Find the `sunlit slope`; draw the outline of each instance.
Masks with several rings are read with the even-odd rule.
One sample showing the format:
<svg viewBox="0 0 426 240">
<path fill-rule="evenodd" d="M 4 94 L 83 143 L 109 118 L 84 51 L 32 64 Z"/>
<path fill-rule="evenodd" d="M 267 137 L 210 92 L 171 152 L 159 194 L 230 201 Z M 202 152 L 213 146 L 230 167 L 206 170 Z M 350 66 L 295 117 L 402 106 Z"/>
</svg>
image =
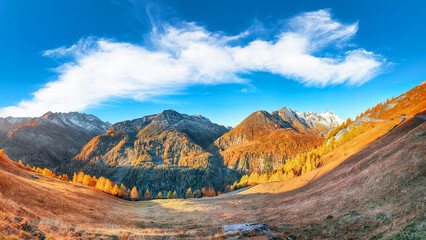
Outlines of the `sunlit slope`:
<svg viewBox="0 0 426 240">
<path fill-rule="evenodd" d="M 112 197 L 95 189 L 61 181 L 30 172 L 5 157 L 0 157 L 0 237 L 23 238 L 38 238 L 35 233 L 53 237 L 82 238 L 106 236 L 113 238 L 119 237 L 140 238 L 148 236 L 185 238 L 221 236 L 222 225 L 250 222 L 260 222 L 268 225 L 274 233 L 286 237 L 293 234 L 299 234 L 310 239 L 368 239 L 375 237 L 382 239 L 399 234 L 408 239 L 416 239 L 426 234 L 425 223 L 426 161 L 425 85 L 422 84 L 402 96 L 376 107 L 353 123 L 367 124 L 366 131 L 332 150 L 321 158 L 323 165 L 317 169 L 286 181 L 258 185 L 236 194 L 222 195 L 218 197 L 183 200 L 162 200 L 131 202 Z M 389 109 L 389 103 L 394 105 Z"/>
<path fill-rule="evenodd" d="M 219 197 L 183 200 L 159 200 L 139 202 L 130 202 L 114 198 L 90 188 L 49 178 L 30 172 L 3 158 L 0 162 L 0 199 L 2 215 L 1 226 L 16 226 L 16 217 L 26 219 L 50 236 L 59 236 L 73 234 L 87 236 L 98 234 L 117 236 L 141 237 L 154 235 L 160 237 L 171 236 L 180 238 L 195 237 L 220 236 L 222 225 L 257 221 L 267 224 L 276 233 L 280 233 L 286 236 L 297 234 L 319 239 L 341 239 L 345 237 L 364 239 L 376 236 L 380 238 L 392 235 L 404 230 L 410 223 L 418 231 L 425 210 L 424 195 L 426 185 L 424 156 L 426 155 L 425 136 L 426 127 L 425 120 L 420 117 L 413 117 L 348 158 L 335 168 L 324 170 L 327 174 L 319 172 L 322 168 L 285 182 L 263 184 L 234 195 L 223 195 Z M 59 219 L 62 231 L 57 232 L 51 231 Z M 1 234 L 5 235 L 6 230 L 1 229 Z"/>
<path fill-rule="evenodd" d="M 241 204 L 246 205 L 246 209 L 257 209 L 250 214 L 257 214 L 257 219 L 270 224 L 275 224 L 282 231 L 294 231 L 294 227 L 301 234 L 322 239 L 341 239 L 346 236 L 350 236 L 356 239 L 367 239 L 374 236 L 384 237 L 393 235 L 401 231 L 409 231 L 405 228 L 413 223 L 412 228 L 419 234 L 424 234 L 426 230 L 423 225 L 425 208 L 424 194 L 426 190 L 426 167 L 425 163 L 426 149 L 426 127 L 425 120 L 419 117 L 413 117 L 379 139 L 375 141 L 345 160 L 342 157 L 327 165 L 302 176 L 282 182 L 268 183 L 255 186 L 238 194 L 243 200 L 252 196 L 258 200 L 252 201 L 241 200 Z M 360 142 L 353 144 L 360 146 Z"/>
<path fill-rule="evenodd" d="M 250 115 L 242 122 L 233 129 L 216 140 L 210 147 L 211 152 L 217 152 L 218 156 L 227 167 L 238 171 L 246 173 L 266 171 L 270 171 L 280 166 L 289 158 L 294 157 L 297 153 L 309 151 L 314 148 L 322 144 L 324 140 L 321 133 L 327 132 L 335 127 L 328 122 L 324 125 L 315 123 L 308 125 L 306 120 L 301 118 L 294 112 L 287 107 L 275 112 L 269 113 L 265 111 L 258 111 Z"/>
</svg>

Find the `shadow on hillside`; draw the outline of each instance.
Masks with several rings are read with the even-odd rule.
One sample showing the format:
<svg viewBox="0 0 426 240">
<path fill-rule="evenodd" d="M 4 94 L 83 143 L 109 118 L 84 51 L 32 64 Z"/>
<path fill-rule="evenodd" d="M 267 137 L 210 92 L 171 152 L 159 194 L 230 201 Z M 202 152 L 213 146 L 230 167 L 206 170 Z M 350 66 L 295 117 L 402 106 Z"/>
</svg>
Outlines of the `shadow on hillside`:
<svg viewBox="0 0 426 240">
<path fill-rule="evenodd" d="M 317 238 L 330 238 L 341 239 L 349 236 L 356 239 L 376 236 L 380 239 L 384 236 L 392 235 L 410 224 L 416 224 L 421 221 L 424 211 L 419 205 L 424 193 L 424 184 L 426 180 L 424 173 L 424 164 L 420 160 L 426 153 L 424 148 L 425 132 L 426 127 L 422 118 L 413 118 L 405 122 L 344 161 L 326 174 L 297 189 L 278 193 L 243 193 L 250 189 L 244 189 L 238 194 L 227 194 L 216 197 L 184 200 L 203 209 L 202 211 L 184 211 L 178 207 L 169 207 L 154 201 L 159 209 L 164 209 L 173 219 L 190 214 L 192 219 L 201 219 L 198 224 L 218 227 L 222 225 L 252 222 L 259 222 L 269 225 L 272 230 L 283 233 L 295 233 Z M 268 187 L 273 187 L 280 183 L 275 182 L 252 187 L 251 191 L 258 189 L 268 191 Z"/>
</svg>

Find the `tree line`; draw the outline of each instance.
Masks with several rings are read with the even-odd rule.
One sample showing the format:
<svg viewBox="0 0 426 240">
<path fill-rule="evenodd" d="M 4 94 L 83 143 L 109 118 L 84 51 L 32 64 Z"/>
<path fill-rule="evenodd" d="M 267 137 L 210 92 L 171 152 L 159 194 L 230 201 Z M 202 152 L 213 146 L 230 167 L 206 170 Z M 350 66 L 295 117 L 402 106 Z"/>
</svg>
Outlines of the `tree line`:
<svg viewBox="0 0 426 240">
<path fill-rule="evenodd" d="M 230 192 L 245 187 L 262 183 L 270 182 L 283 181 L 298 176 L 303 175 L 308 172 L 320 167 L 322 163 L 321 158 L 335 148 L 345 143 L 366 131 L 366 122 L 359 127 L 356 126 L 352 127 L 350 131 L 345 133 L 337 142 L 334 137 L 337 133 L 339 131 L 347 127 L 353 122 L 349 119 L 336 128 L 339 130 L 330 132 L 326 142 L 319 147 L 309 152 L 297 154 L 295 158 L 289 159 L 284 163 L 284 165 L 270 172 L 262 172 L 264 173 L 255 172 L 242 176 L 240 180 L 231 185 L 226 186 L 224 192 Z"/>
<path fill-rule="evenodd" d="M 102 176 L 98 179 L 95 175 L 91 176 L 81 171 L 78 173 L 74 172 L 72 179 L 71 181 L 67 174 L 58 175 L 49 169 L 47 168 L 42 169 L 34 166 L 32 168 L 28 163 L 25 167 L 20 159 L 18 164 L 26 168 L 31 171 L 67 182 L 71 182 L 91 187 L 113 196 L 127 200 L 138 201 L 142 200 L 163 199 L 193 198 L 210 197 L 221 195 L 220 191 L 216 192 L 212 187 L 203 187 L 202 189 L 192 190 L 192 187 L 188 188 L 184 195 L 180 195 L 177 191 L 159 191 L 155 196 L 152 190 L 146 189 L 145 191 L 139 190 L 135 185 L 130 191 L 122 182 L 119 186 L 109 179 Z"/>
</svg>

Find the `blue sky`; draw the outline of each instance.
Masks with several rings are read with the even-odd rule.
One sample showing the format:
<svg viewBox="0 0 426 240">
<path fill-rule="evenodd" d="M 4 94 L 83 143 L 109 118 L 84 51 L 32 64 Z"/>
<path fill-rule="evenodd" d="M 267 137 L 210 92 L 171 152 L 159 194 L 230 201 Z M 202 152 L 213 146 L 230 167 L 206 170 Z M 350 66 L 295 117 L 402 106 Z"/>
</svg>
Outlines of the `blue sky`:
<svg viewBox="0 0 426 240">
<path fill-rule="evenodd" d="M 423 1 L 355 1 L 351 3 L 340 1 L 241 1 L 86 1 L 82 0 L 60 1 L 2 0 L 0 4 L 0 75 L 1 87 L 0 116 L 36 116 L 48 111 L 79 111 L 94 114 L 111 123 L 160 112 L 165 109 L 174 109 L 182 113 L 203 115 L 220 124 L 235 126 L 251 113 L 258 110 L 275 111 L 285 106 L 298 111 L 323 112 L 328 109 L 344 118 L 353 117 L 379 102 L 400 94 L 414 87 L 426 79 L 426 19 L 424 12 L 426 5 Z"/>
</svg>

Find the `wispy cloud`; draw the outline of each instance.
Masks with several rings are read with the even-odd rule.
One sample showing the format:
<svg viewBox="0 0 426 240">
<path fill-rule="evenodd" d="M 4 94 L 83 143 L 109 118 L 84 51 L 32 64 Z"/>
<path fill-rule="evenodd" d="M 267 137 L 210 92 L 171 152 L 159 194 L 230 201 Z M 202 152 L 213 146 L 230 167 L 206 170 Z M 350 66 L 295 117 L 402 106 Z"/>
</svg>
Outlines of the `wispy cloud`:
<svg viewBox="0 0 426 240">
<path fill-rule="evenodd" d="M 158 96 L 175 94 L 190 86 L 199 84 L 210 85 L 233 83 L 247 84 L 249 79 L 240 77 L 259 71 L 269 72 L 313 86 L 326 86 L 332 84 L 343 84 L 360 85 L 371 79 L 380 71 L 386 60 L 380 55 L 361 49 L 344 50 L 332 46 L 348 44 L 357 31 L 358 23 L 344 24 L 332 18 L 328 9 L 298 15 L 289 20 L 287 25 L 277 32 L 272 39 L 261 39 L 236 41 L 250 38 L 250 29 L 235 36 L 229 36 L 223 33 L 211 32 L 195 23 L 182 22 L 179 26 L 162 24 L 163 31 L 153 31 L 150 35 L 150 44 L 143 46 L 106 39 L 86 38 L 71 46 L 46 51 L 44 55 L 56 58 L 66 57 L 71 60 L 57 68 L 58 78 L 54 81 L 50 82 L 33 94 L 32 99 L 21 101 L 18 105 L 0 109 L 0 116 L 36 116 L 48 111 L 81 111 L 100 104 L 111 99 L 121 98 L 125 99 L 146 100 Z M 324 57 L 324 50 L 333 48 L 332 57 Z"/>
</svg>

